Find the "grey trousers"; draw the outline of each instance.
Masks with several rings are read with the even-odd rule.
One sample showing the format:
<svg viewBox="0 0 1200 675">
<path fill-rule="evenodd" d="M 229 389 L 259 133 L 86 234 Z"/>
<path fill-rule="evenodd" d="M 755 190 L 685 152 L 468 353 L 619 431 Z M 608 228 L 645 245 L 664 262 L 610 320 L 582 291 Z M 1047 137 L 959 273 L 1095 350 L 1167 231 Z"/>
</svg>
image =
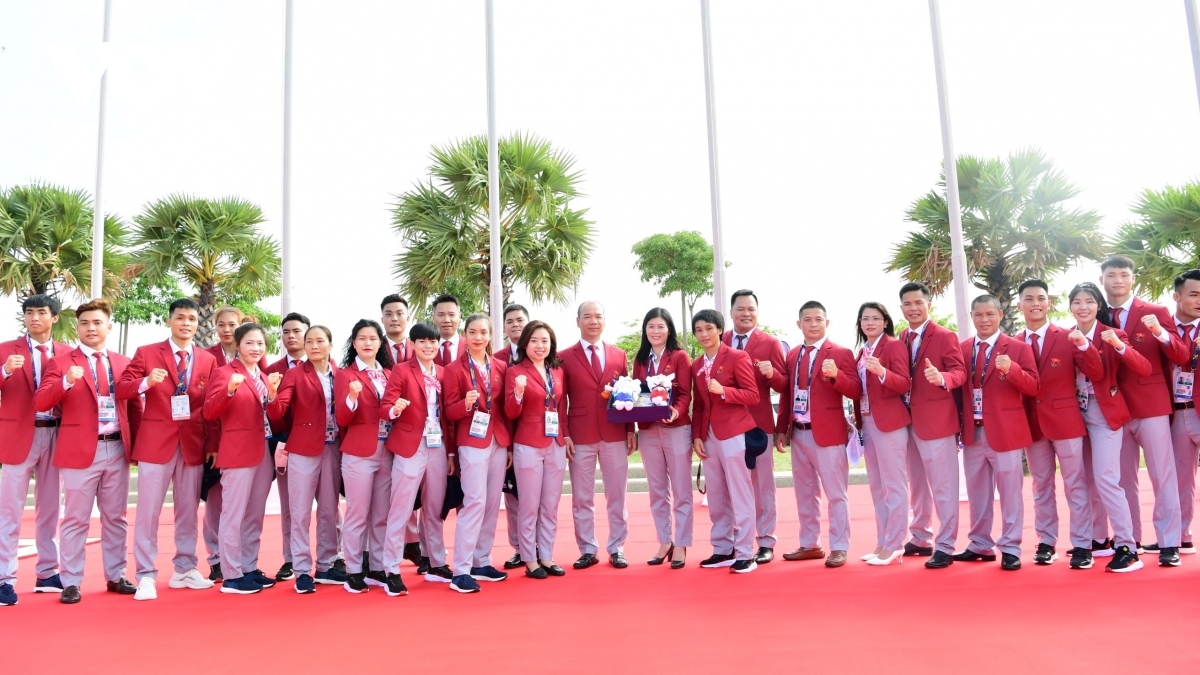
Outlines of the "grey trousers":
<svg viewBox="0 0 1200 675">
<path fill-rule="evenodd" d="M 460 446 L 458 452 L 460 479 L 464 495 L 463 505 L 458 514 L 455 529 L 453 564 L 453 575 L 469 575 L 472 568 L 491 566 L 490 552 L 494 542 L 507 459 L 506 449 L 497 446 L 494 441 L 486 449 Z"/>
<path fill-rule="evenodd" d="M 907 462 L 910 495 L 913 517 L 909 530 L 912 542 L 920 546 L 931 546 L 934 541 L 932 526 L 933 514 L 936 508 L 939 524 L 936 541 L 936 549 L 953 555 L 958 531 L 959 497 L 958 446 L 954 435 L 932 440 L 922 440 L 910 429 Z"/>
<path fill-rule="evenodd" d="M 60 470 L 63 481 L 64 507 L 60 538 L 61 558 L 61 580 L 65 586 L 81 586 L 83 578 L 86 556 L 86 543 L 93 505 L 98 507 L 101 530 L 101 549 L 106 581 L 116 581 L 122 578 L 126 569 L 128 552 L 128 530 L 126 516 L 129 493 L 130 472 L 122 440 L 98 441 L 95 457 L 91 466 L 81 469 L 65 468 Z"/>
<path fill-rule="evenodd" d="M 888 551 L 899 550 L 903 548 L 908 522 L 908 480 L 906 463 L 909 443 L 909 426 L 887 432 L 880 431 L 871 416 L 867 415 L 863 419 L 864 457 L 866 461 L 867 476 L 873 502 L 876 522 L 877 540 L 876 546 Z"/>
<path fill-rule="evenodd" d="M 376 451 L 371 457 L 365 458 L 342 453 L 341 470 L 346 493 L 346 507 L 343 530 L 344 552 L 347 572 L 351 574 L 362 573 L 363 551 L 369 551 L 371 561 L 380 564 L 385 560 L 384 549 L 391 498 L 393 455 L 384 445 L 384 441 L 378 441 Z"/>
<path fill-rule="evenodd" d="M 287 469 L 280 484 L 288 484 L 290 523 L 289 546 L 295 574 L 312 573 L 313 559 L 310 537 L 310 528 L 314 498 L 317 505 L 317 539 L 316 572 L 328 571 L 338 556 L 339 535 L 341 514 L 339 510 L 341 474 L 341 452 L 336 443 L 326 445 L 318 456 L 289 455 Z"/>
<path fill-rule="evenodd" d="M 393 455 L 390 471 L 390 497 L 388 503 L 382 506 L 385 517 L 384 545 L 381 559 L 384 572 L 391 574 L 399 574 L 400 564 L 403 558 L 404 534 L 414 510 L 417 493 L 421 489 L 428 470 L 429 458 L 433 453 L 422 439 L 415 454 L 408 458 Z M 422 511 L 426 508 L 423 500 Z M 347 529 L 349 529 L 349 519 L 347 519 Z M 372 551 L 372 560 L 376 554 Z"/>
<path fill-rule="evenodd" d="M 1088 433 L 1089 442 L 1085 449 L 1085 470 L 1092 498 L 1093 538 L 1099 540 L 1107 539 L 1106 517 L 1112 527 L 1116 546 L 1135 546 L 1131 516 L 1125 493 L 1121 485 L 1121 453 L 1123 429 L 1114 430 L 1110 428 L 1094 396 L 1089 396 L 1088 408 L 1083 414 Z"/>
<path fill-rule="evenodd" d="M 1169 416 L 1163 416 L 1132 420 L 1125 426 L 1121 452 L 1121 485 L 1128 503 L 1133 527 L 1134 542 L 1143 542 L 1142 535 L 1140 504 L 1138 493 L 1139 473 L 1139 446 L 1145 458 L 1147 472 L 1151 480 L 1155 497 L 1153 520 L 1157 543 L 1162 547 L 1178 547 L 1180 543 L 1181 517 L 1179 489 Z"/>
<path fill-rule="evenodd" d="M 1090 549 L 1092 523 L 1091 502 L 1086 475 L 1083 447 L 1083 437 L 1061 440 L 1042 439 L 1034 442 L 1026 451 L 1027 461 L 1032 475 L 1035 522 L 1035 528 L 1040 544 L 1056 546 L 1058 540 L 1059 520 L 1056 499 L 1056 459 L 1061 471 L 1065 494 L 1070 512 L 1069 534 L 1072 547 Z"/>
<path fill-rule="evenodd" d="M 963 460 L 971 518 L 968 549 L 981 554 L 990 554 L 997 545 L 1002 553 L 1019 556 L 1022 538 L 1023 518 L 1023 481 L 1022 450 L 1000 452 L 993 450 L 987 442 L 986 429 L 977 426 L 973 442 L 964 446 Z M 992 535 L 995 494 L 998 490 L 1003 523 L 1000 538 L 994 539 Z"/>
<path fill-rule="evenodd" d="M 35 538 L 37 551 L 36 576 L 43 580 L 57 573 L 59 566 L 59 552 L 56 542 L 58 528 L 60 497 L 60 470 L 52 465 L 53 450 L 57 435 L 57 428 L 35 428 L 31 450 L 23 463 L 5 465 L 0 473 L 0 584 L 15 582 L 18 568 L 18 552 L 20 529 L 31 478 L 36 476 L 35 509 Z"/>
<path fill-rule="evenodd" d="M 774 476 L 774 461 L 765 461 L 756 463 L 755 468 L 751 470 L 751 477 L 754 488 L 756 537 L 756 542 L 759 547 L 774 548 L 777 542 L 775 534 L 777 523 L 777 515 L 776 486 Z M 763 429 L 769 439 L 773 439 L 774 435 L 773 429 Z M 773 450 L 773 440 L 772 447 L 768 448 L 767 455 Z"/>
<path fill-rule="evenodd" d="M 1191 527 L 1195 509 L 1197 464 L 1200 451 L 1200 416 L 1196 415 L 1194 410 L 1181 410 L 1174 415 L 1172 423 L 1172 436 L 1181 507 L 1181 541 L 1194 544 Z"/>
<path fill-rule="evenodd" d="M 599 463 L 605 496 L 609 534 L 605 548 L 610 556 L 621 552 L 628 535 L 628 516 L 625 499 L 628 476 L 628 458 L 625 442 L 601 442 L 594 444 L 575 444 L 574 457 L 568 464 L 572 490 L 572 512 L 576 543 L 582 554 L 594 554 L 598 552 L 598 543 L 595 533 L 595 476 L 597 463 Z"/>
<path fill-rule="evenodd" d="M 219 482 L 209 488 L 205 502 L 205 514 L 202 526 L 202 535 L 207 553 L 206 561 L 210 567 L 220 562 L 219 539 L 219 526 L 223 500 L 222 486 Z"/>
<path fill-rule="evenodd" d="M 562 491 L 562 483 L 567 463 L 564 446 L 552 441 L 550 445 L 544 448 L 514 444 L 514 467 L 518 484 L 519 495 L 518 526 L 522 559 L 527 563 L 553 560 L 553 551 L 558 525 L 558 506 Z"/>
<path fill-rule="evenodd" d="M 811 430 L 794 430 L 791 439 L 792 472 L 799 519 L 799 543 L 802 548 L 819 548 L 821 516 L 820 497 L 823 490 L 828 500 L 829 544 L 831 551 L 848 551 L 850 532 L 847 492 L 849 468 L 845 445 L 829 446 L 818 445 Z"/>
<path fill-rule="evenodd" d="M 138 493 L 135 523 L 134 551 L 138 578 L 157 579 L 158 530 L 163 506 L 168 489 L 172 487 L 175 553 L 173 559 L 174 572 L 181 574 L 198 567 L 197 549 L 199 496 L 204 466 L 188 466 L 184 461 L 181 448 L 177 447 L 172 458 L 166 464 L 156 464 L 143 461 L 138 464 Z"/>
<path fill-rule="evenodd" d="M 233 580 L 257 569 L 266 505 L 275 468 L 268 449 L 264 442 L 262 458 L 258 465 L 251 467 L 222 469 L 221 481 L 223 496 L 219 525 L 219 546 L 222 572 L 224 580 Z"/>
<path fill-rule="evenodd" d="M 711 524 L 710 538 L 715 554 L 734 555 L 736 560 L 752 560 L 755 553 L 755 528 L 754 489 L 750 470 L 745 463 L 745 439 L 742 433 L 723 441 L 717 440 L 710 430 L 704 445 L 708 459 L 703 460 Z"/>
<path fill-rule="evenodd" d="M 648 486 L 650 507 L 659 543 L 664 545 L 672 543 L 682 547 L 692 547 L 693 531 L 693 496 L 691 480 L 692 457 L 691 426 L 670 427 L 654 425 L 639 431 L 639 448 L 642 458 Z"/>
</svg>

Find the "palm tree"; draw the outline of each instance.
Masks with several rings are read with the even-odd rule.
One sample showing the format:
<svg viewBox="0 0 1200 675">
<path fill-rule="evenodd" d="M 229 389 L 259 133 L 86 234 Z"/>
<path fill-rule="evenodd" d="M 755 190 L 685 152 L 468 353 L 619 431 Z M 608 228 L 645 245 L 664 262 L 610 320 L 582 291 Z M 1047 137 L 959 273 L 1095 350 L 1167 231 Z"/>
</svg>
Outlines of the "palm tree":
<svg viewBox="0 0 1200 675">
<path fill-rule="evenodd" d="M 1137 269 L 1136 282 L 1137 288 L 1153 299 L 1172 289 L 1175 276 L 1188 269 L 1200 268 L 1200 180 L 1178 187 L 1168 186 L 1159 191 L 1145 190 L 1132 211 L 1141 217 L 1137 222 L 1122 224 L 1111 246 L 1112 253 L 1126 255 L 1134 261 Z"/>
<path fill-rule="evenodd" d="M 1002 329 L 1011 335 L 1016 328 L 1017 309 L 1014 296 L 1020 282 L 1031 277 L 1049 280 L 1081 259 L 1099 260 L 1103 253 L 1103 242 L 1097 228 L 1100 217 L 1092 210 L 1067 209 L 1063 203 L 1078 194 L 1078 189 L 1037 149 L 1024 149 L 1003 158 L 986 158 L 964 155 L 956 160 L 962 213 L 963 236 L 969 279 L 980 290 L 999 298 L 1004 314 Z M 901 271 L 907 279 L 925 282 L 935 295 L 944 292 L 952 282 L 951 249 L 943 170 L 939 187 L 912 203 L 905 218 L 922 226 L 894 248 L 885 271 Z"/>
<path fill-rule="evenodd" d="M 33 183 L 0 190 L 0 292 L 22 299 L 38 294 L 50 295 L 64 304 L 75 299 L 89 297 L 91 292 L 93 205 L 88 192 L 44 183 Z M 114 216 L 106 214 L 104 222 L 104 294 L 109 298 L 115 296 L 127 261 L 124 249 L 128 244 L 129 233 L 124 223 Z M 55 326 L 54 335 L 57 339 L 70 340 L 76 336 L 72 310 L 64 310 L 64 316 Z"/>
<path fill-rule="evenodd" d="M 200 325 L 196 339 L 201 346 L 211 345 L 214 340 L 213 313 L 222 297 L 260 298 L 278 295 L 281 289 L 280 245 L 272 238 L 261 234 L 257 225 L 264 221 L 261 209 L 256 205 L 238 197 L 227 197 L 217 200 L 202 199 L 182 194 L 174 194 L 148 204 L 135 219 L 138 227 L 134 240 L 137 261 L 152 282 L 174 274 L 195 288 L 200 309 Z"/>
<path fill-rule="evenodd" d="M 570 289 L 578 282 L 588 255 L 593 249 L 593 233 L 585 209 L 571 209 L 572 199 L 582 196 L 578 188 L 582 174 L 573 170 L 574 158 L 552 147 L 548 141 L 529 135 L 517 134 L 499 141 L 500 175 L 500 212 L 503 300 L 508 304 L 517 283 L 524 287 L 531 301 L 568 302 Z M 396 257 L 393 269 L 404 293 L 411 299 L 427 298 L 449 287 L 475 291 L 474 297 L 488 306 L 491 269 L 487 147 L 486 137 L 479 135 L 431 151 L 430 179 L 398 197 L 393 209 L 393 225 L 407 249 Z"/>
</svg>

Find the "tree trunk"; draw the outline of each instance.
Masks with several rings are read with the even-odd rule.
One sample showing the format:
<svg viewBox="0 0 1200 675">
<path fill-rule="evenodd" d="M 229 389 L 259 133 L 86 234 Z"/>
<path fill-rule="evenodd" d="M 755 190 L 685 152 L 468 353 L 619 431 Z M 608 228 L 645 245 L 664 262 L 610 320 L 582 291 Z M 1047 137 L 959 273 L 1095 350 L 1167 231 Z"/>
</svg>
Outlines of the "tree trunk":
<svg viewBox="0 0 1200 675">
<path fill-rule="evenodd" d="M 196 336 L 196 343 L 203 348 L 211 346 L 215 343 L 215 333 L 214 312 L 216 308 L 215 288 L 212 282 L 206 282 L 200 286 L 197 301 L 199 308 L 199 323 Z"/>
<path fill-rule="evenodd" d="M 676 328 L 677 332 L 684 333 L 684 325 L 690 325 L 690 318 L 688 314 L 688 309 L 686 292 L 681 290 L 681 315 L 677 323 Z M 686 339 L 684 341 L 686 345 Z"/>
<path fill-rule="evenodd" d="M 129 326 L 131 322 L 127 319 L 122 322 L 121 326 L 120 347 L 120 351 L 122 355 L 127 355 Z"/>
</svg>

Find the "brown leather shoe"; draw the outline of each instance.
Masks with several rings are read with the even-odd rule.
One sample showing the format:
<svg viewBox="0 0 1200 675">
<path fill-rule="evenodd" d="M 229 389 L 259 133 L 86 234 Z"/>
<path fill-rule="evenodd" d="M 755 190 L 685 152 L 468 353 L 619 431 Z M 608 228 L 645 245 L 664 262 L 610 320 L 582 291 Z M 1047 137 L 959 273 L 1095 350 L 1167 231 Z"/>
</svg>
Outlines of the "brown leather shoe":
<svg viewBox="0 0 1200 675">
<path fill-rule="evenodd" d="M 834 550 L 826 560 L 824 564 L 825 566 L 830 568 L 841 567 L 846 563 L 847 557 L 847 551 Z"/>
<path fill-rule="evenodd" d="M 801 547 L 783 555 L 784 560 L 790 561 L 813 560 L 823 559 L 826 555 L 820 547 L 810 548 Z"/>
</svg>

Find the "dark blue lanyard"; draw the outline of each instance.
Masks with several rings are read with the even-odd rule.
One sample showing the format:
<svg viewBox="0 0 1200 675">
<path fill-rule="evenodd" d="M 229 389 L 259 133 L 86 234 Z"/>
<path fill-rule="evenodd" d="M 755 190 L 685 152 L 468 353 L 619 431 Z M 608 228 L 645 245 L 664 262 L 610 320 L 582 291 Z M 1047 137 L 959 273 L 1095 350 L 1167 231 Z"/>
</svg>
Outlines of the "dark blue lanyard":
<svg viewBox="0 0 1200 675">
<path fill-rule="evenodd" d="M 554 400 L 554 380 L 552 370 L 548 367 L 545 368 L 546 391 L 545 406 L 547 410 L 551 410 L 553 402 L 553 407 L 556 411 L 556 403 Z"/>
<path fill-rule="evenodd" d="M 486 377 L 485 384 L 485 403 L 484 408 L 485 412 L 490 412 L 491 386 L 491 379 L 490 358 L 485 360 Z M 476 367 L 474 360 L 468 357 L 467 362 L 471 380 L 472 389 L 478 389 Z M 475 403 L 476 407 L 478 407 L 478 402 Z"/>
<path fill-rule="evenodd" d="M 995 351 L 995 345 L 990 345 L 987 350 L 987 355 L 985 358 L 983 365 L 983 372 L 979 374 L 979 381 L 982 382 L 986 379 L 987 370 Z M 978 351 L 978 344 L 986 344 L 985 342 L 981 342 L 975 345 L 975 350 L 973 350 L 971 360 L 972 376 L 976 376 L 976 363 Z"/>
<path fill-rule="evenodd" d="M 108 379 L 109 383 L 110 395 L 111 397 L 114 386 L 114 379 L 111 361 L 106 355 L 102 355 L 105 361 L 107 368 Z M 94 363 L 94 358 L 87 358 L 90 370 L 93 376 L 93 381 L 98 398 L 101 395 L 97 379 L 97 374 Z"/>
</svg>

